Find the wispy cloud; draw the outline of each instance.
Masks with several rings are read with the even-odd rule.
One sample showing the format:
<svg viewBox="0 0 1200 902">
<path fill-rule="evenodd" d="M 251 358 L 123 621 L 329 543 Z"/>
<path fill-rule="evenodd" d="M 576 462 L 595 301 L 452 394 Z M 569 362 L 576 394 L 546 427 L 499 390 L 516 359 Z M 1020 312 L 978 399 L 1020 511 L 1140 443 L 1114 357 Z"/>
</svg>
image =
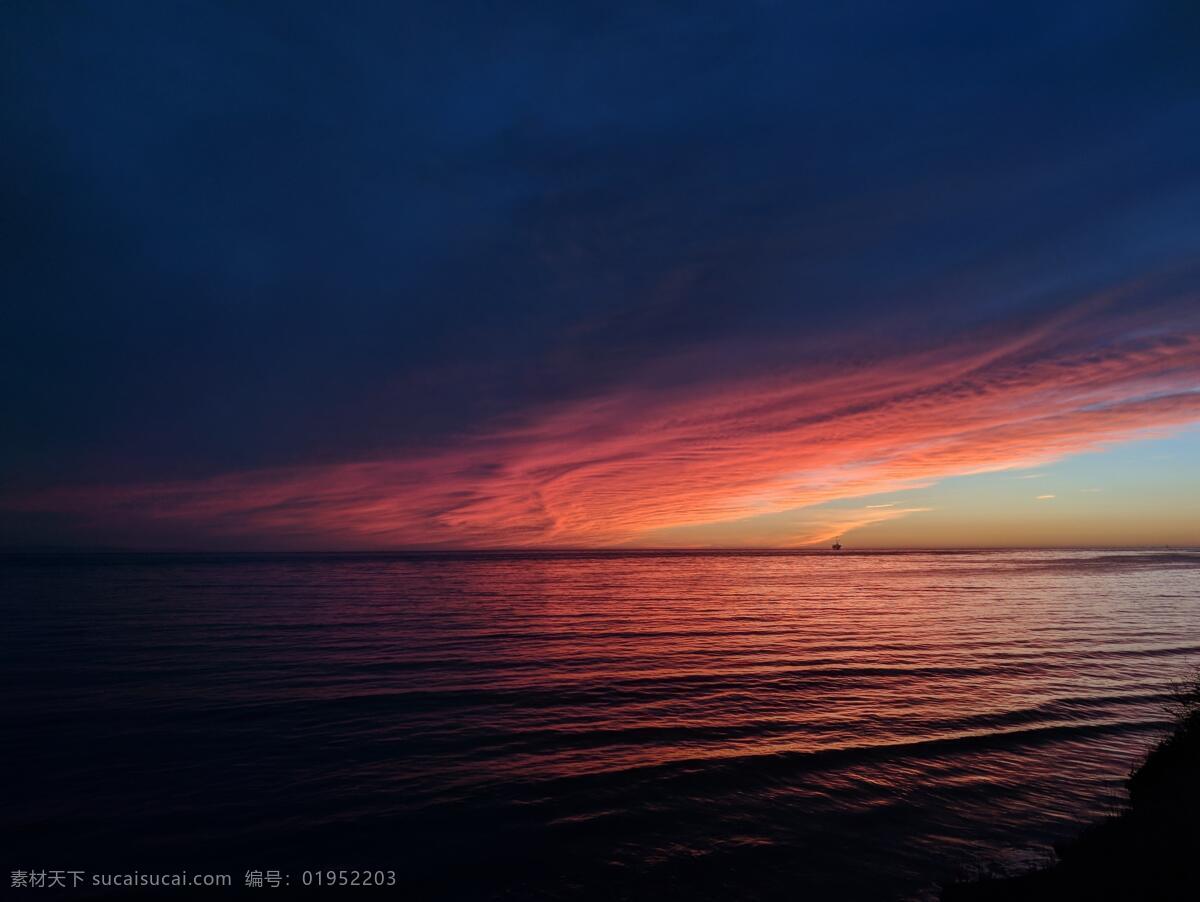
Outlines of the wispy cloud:
<svg viewBox="0 0 1200 902">
<path fill-rule="evenodd" d="M 1053 494 L 1044 494 L 1036 496 L 1036 500 L 1041 501 L 1055 499 L 1057 495 Z"/>
<path fill-rule="evenodd" d="M 531 412 L 425 454 L 340 464 L 258 470 L 192 481 L 76 488 L 8 499 L 9 508 L 59 511 L 105 523 L 185 522 L 212 534 L 269 536 L 278 544 L 362 547 L 419 546 L 543 546 L 653 544 L 669 531 L 679 535 L 702 528 L 714 543 L 739 541 L 755 531 L 745 522 L 838 500 L 922 486 L 949 476 L 1040 465 L 1074 453 L 1165 431 L 1200 419 L 1195 373 L 1200 372 L 1200 333 L 1146 336 L 1073 346 L 1061 339 L 1062 321 L 1003 338 L 962 342 L 958 347 L 885 360 L 851 370 L 798 365 L 792 372 L 666 388 L 634 387 Z M 801 544 L 823 540 L 883 516 L 903 516 L 917 509 L 872 504 L 835 522 L 804 522 L 754 538 L 761 544 Z"/>
<path fill-rule="evenodd" d="M 928 507 L 890 507 L 867 506 L 853 509 L 820 507 L 800 508 L 772 515 L 751 517 L 739 520 L 663 528 L 641 535 L 636 543 L 657 547 L 797 547 L 827 543 L 860 528 L 930 511 Z"/>
</svg>

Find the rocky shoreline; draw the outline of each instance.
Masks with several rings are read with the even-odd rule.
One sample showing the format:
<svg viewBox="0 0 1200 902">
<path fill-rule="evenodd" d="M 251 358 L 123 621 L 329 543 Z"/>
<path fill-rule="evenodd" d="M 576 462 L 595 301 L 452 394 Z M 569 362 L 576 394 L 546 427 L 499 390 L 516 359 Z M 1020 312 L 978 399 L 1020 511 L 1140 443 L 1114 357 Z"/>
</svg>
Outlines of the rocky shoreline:
<svg viewBox="0 0 1200 902">
<path fill-rule="evenodd" d="M 1174 729 L 1152 749 L 1127 780 L 1128 802 L 1124 810 L 1092 825 L 1072 841 L 1058 848 L 1059 860 L 1049 868 L 1016 877 L 988 879 L 950 885 L 942 892 L 942 902 L 1006 902 L 1010 900 L 1170 900 L 1200 898 L 1200 745 L 1200 673 L 1176 692 L 1174 707 L 1177 718 Z"/>
</svg>

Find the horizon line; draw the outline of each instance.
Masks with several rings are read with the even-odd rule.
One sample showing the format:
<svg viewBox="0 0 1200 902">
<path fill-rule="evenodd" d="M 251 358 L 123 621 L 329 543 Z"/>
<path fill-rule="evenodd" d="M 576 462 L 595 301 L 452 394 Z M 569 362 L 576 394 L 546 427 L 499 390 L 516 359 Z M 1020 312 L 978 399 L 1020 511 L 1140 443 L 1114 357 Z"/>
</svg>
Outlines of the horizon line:
<svg viewBox="0 0 1200 902">
<path fill-rule="evenodd" d="M 31 554 L 104 554 L 275 555 L 395 555 L 512 554 L 695 554 L 718 553 L 799 554 L 829 553 L 833 556 L 866 552 L 915 552 L 1120 550 L 1164 550 L 1200 552 L 1200 544 L 1178 544 L 1154 543 L 1148 544 L 975 545 L 866 545 L 835 550 L 828 545 L 784 546 L 701 546 L 639 547 L 587 546 L 536 547 L 530 546 L 361 548 L 357 549 L 299 549 L 139 548 L 68 546 L 0 546 L 0 555 Z"/>
</svg>

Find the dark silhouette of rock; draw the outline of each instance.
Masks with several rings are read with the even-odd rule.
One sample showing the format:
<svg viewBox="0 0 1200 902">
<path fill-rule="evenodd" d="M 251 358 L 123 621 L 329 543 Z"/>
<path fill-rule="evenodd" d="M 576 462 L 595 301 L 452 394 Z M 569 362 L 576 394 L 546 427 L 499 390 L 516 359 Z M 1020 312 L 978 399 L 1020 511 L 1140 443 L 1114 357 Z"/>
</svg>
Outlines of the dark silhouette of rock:
<svg viewBox="0 0 1200 902">
<path fill-rule="evenodd" d="M 1177 726 L 1148 755 L 1127 781 L 1129 800 L 1126 810 L 1089 827 L 1077 839 L 1059 848 L 1059 861 L 1048 869 L 1021 876 L 950 885 L 942 894 L 943 902 L 989 902 L 993 900 L 1124 900 L 1176 900 L 1200 898 L 1200 766 L 1200 674 L 1176 692 Z"/>
</svg>

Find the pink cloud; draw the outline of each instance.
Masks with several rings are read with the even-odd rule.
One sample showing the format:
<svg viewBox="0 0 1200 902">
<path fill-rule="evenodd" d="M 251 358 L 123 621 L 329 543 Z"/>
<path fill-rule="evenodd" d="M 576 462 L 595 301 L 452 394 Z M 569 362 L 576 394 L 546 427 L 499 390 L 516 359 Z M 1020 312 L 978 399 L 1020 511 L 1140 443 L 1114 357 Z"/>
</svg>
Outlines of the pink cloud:
<svg viewBox="0 0 1200 902">
<path fill-rule="evenodd" d="M 1167 335 L 1135 330 L 1128 337 L 1104 339 L 1086 307 L 1022 331 L 845 369 L 798 364 L 765 375 L 715 378 L 681 387 L 633 386 L 581 401 L 532 411 L 518 420 L 484 428 L 435 453 L 317 466 L 257 470 L 188 481 L 60 489 L 8 500 L 8 508 L 67 512 L 97 525 L 182 524 L 200 535 L 245 536 L 263 545 L 303 547 L 552 546 L 651 544 L 666 531 L 704 528 L 714 536 L 748 518 L 802 509 L 833 500 L 921 486 L 949 476 L 1042 465 L 1061 457 L 1168 430 L 1200 419 L 1200 332 Z M 811 525 L 755 538 L 762 544 L 792 545 L 824 540 L 852 527 L 849 521 Z M 895 508 L 857 511 L 858 525 L 913 512 Z"/>
</svg>

